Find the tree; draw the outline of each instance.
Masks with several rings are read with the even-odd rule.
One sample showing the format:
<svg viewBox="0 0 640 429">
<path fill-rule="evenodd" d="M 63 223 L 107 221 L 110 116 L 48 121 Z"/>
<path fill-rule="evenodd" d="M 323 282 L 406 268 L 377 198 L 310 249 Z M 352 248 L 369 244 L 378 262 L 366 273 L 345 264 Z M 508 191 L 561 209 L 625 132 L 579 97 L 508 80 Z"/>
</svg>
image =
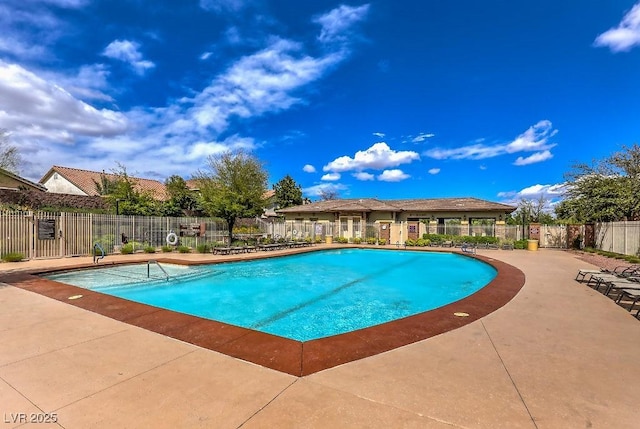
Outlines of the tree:
<svg viewBox="0 0 640 429">
<path fill-rule="evenodd" d="M 11 144 L 9 140 L 10 135 L 8 131 L 4 129 L 0 129 L 0 168 L 1 168 L 14 173 L 18 173 L 19 167 L 21 160 L 17 147 Z"/>
<path fill-rule="evenodd" d="M 229 233 L 229 244 L 233 238 L 233 228 L 237 218 L 258 216 L 263 213 L 265 203 L 263 196 L 266 189 L 268 175 L 259 160 L 241 150 L 233 152 L 229 151 L 216 156 L 210 156 L 207 161 L 208 171 L 204 172 L 199 171 L 195 176 L 200 186 L 201 202 L 204 211 L 211 216 L 222 218 L 227 222 Z"/>
<path fill-rule="evenodd" d="M 100 178 L 100 182 L 93 180 L 97 191 L 99 195 L 105 196 L 113 193 L 117 186 L 118 178 L 110 178 L 104 174 L 104 170 Z"/>
<path fill-rule="evenodd" d="M 285 177 L 272 186 L 275 192 L 275 200 L 278 208 L 285 208 L 302 204 L 303 200 L 301 187 L 287 174 Z"/>
<path fill-rule="evenodd" d="M 169 200 L 164 203 L 162 207 L 162 213 L 166 216 L 183 216 L 187 212 L 190 214 L 198 210 L 198 204 L 197 199 L 192 190 L 188 188 L 185 180 L 181 177 L 177 175 L 174 175 L 165 180 L 165 184 L 166 190 L 169 196 Z"/>
<path fill-rule="evenodd" d="M 111 206 L 118 209 L 116 211 L 120 214 L 130 215 L 151 216 L 160 214 L 159 205 L 157 201 L 147 192 L 140 192 L 135 189 L 135 180 L 129 176 L 124 166 L 118 163 L 118 167 L 113 172 L 117 177 L 111 185 L 111 192 L 105 197 Z"/>
<path fill-rule="evenodd" d="M 322 201 L 327 201 L 336 199 L 340 198 L 338 192 L 334 189 L 321 189 L 319 192 L 319 199 Z"/>
<path fill-rule="evenodd" d="M 573 165 L 571 171 L 565 174 L 566 183 L 566 198 L 556 209 L 556 214 L 560 217 L 584 222 L 591 221 L 614 221 L 624 219 L 635 220 L 640 218 L 640 186 L 640 147 L 637 143 L 630 147 L 623 146 L 622 150 L 601 161 L 597 161 L 589 165 L 581 163 Z"/>
</svg>

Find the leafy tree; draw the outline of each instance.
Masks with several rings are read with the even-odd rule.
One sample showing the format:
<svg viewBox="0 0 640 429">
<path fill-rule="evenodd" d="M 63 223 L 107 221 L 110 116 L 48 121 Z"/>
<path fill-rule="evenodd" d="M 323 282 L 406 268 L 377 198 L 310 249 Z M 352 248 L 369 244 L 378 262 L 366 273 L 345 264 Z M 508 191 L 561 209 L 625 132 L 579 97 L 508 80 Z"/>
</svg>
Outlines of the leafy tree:
<svg viewBox="0 0 640 429">
<path fill-rule="evenodd" d="M 17 147 L 11 144 L 9 140 L 9 132 L 4 129 L 0 129 L 0 167 L 10 172 L 17 173 L 19 169 L 19 165 L 21 160 Z"/>
<path fill-rule="evenodd" d="M 118 179 L 114 178 L 110 178 L 104 174 L 102 174 L 99 182 L 93 180 L 97 191 L 99 195 L 105 196 L 111 194 L 116 189 L 117 185 Z"/>
<path fill-rule="evenodd" d="M 560 217 L 584 222 L 589 221 L 614 221 L 624 219 L 636 220 L 640 218 L 640 162 L 640 147 L 637 143 L 630 147 L 623 146 L 622 150 L 601 161 L 597 161 L 589 165 L 580 163 L 573 166 L 571 171 L 565 174 L 567 192 L 565 200 L 556 207 L 556 215 Z"/>
<path fill-rule="evenodd" d="M 262 214 L 265 206 L 263 198 L 267 183 L 267 174 L 261 162 L 256 158 L 241 150 L 234 152 L 226 152 L 216 156 L 210 156 L 207 161 L 209 170 L 205 172 L 199 172 L 194 176 L 200 185 L 201 203 L 205 212 L 214 217 L 222 218 L 227 222 L 229 233 L 229 243 L 232 242 L 233 228 L 237 218 L 252 217 Z"/>
<path fill-rule="evenodd" d="M 135 180 L 130 177 L 123 165 L 118 164 L 118 168 L 113 172 L 117 177 L 112 185 L 111 192 L 105 197 L 111 206 L 118 209 L 119 214 L 132 215 L 149 216 L 160 215 L 159 203 L 147 192 L 140 192 L 135 189 Z"/>
<path fill-rule="evenodd" d="M 285 208 L 302 204 L 303 200 L 301 187 L 288 174 L 285 177 L 272 186 L 275 192 L 275 198 L 278 208 Z"/>
<path fill-rule="evenodd" d="M 165 180 L 166 189 L 170 199 L 164 203 L 162 207 L 163 216 L 183 216 L 185 211 L 191 214 L 199 209 L 197 198 L 194 194 L 193 191 L 188 188 L 185 180 L 181 177 L 177 175 L 174 175 Z"/>
</svg>

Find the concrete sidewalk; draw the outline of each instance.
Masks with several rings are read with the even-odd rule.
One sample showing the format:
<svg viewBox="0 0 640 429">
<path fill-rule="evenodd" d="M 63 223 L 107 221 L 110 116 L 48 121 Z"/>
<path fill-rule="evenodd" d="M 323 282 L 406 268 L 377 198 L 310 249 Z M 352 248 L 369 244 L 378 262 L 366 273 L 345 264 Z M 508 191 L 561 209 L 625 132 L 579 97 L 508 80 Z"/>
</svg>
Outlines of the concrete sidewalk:
<svg viewBox="0 0 640 429">
<path fill-rule="evenodd" d="M 202 427 L 229 428 L 424 427 L 497 428 L 637 428 L 640 417 L 640 386 L 629 378 L 637 374 L 640 351 L 640 322 L 610 299 L 572 279 L 579 268 L 589 267 L 569 252 L 551 250 L 529 251 L 479 251 L 515 266 L 526 274 L 526 285 L 510 303 L 495 312 L 462 328 L 407 346 L 300 378 L 278 372 L 194 346 L 11 286 L 0 286 L 0 396 L 2 427 L 22 427 L 24 418 L 38 427 L 91 428 L 179 428 Z M 73 259 L 0 264 L 0 269 L 27 269 L 83 262 Z"/>
</svg>

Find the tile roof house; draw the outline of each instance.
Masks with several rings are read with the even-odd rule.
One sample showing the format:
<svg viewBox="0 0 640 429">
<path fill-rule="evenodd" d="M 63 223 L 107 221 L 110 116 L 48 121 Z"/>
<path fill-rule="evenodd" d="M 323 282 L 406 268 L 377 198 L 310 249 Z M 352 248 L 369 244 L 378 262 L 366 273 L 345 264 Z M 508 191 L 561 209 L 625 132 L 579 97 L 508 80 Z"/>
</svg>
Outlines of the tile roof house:
<svg viewBox="0 0 640 429">
<path fill-rule="evenodd" d="M 372 198 L 362 199 L 342 199 L 322 201 L 276 210 L 277 214 L 284 215 L 286 222 L 301 223 L 315 222 L 321 228 L 332 231 L 340 237 L 351 238 L 359 238 L 364 236 L 364 232 L 369 226 L 379 231 L 379 236 L 394 242 L 402 242 L 408 238 L 418 238 L 424 233 L 442 233 L 447 230 L 447 225 L 455 224 L 459 235 L 472 235 L 476 233 L 474 224 L 493 224 L 491 234 L 501 235 L 504 228 L 506 215 L 516 210 L 514 206 L 473 198 L 400 199 L 392 200 L 383 200 Z M 291 229 L 301 230 L 302 226 L 292 226 Z M 477 232 L 483 234 L 486 228 L 480 228 Z"/>
<path fill-rule="evenodd" d="M 110 180 L 118 179 L 120 175 L 109 173 L 92 171 L 66 167 L 54 166 L 38 181 L 46 188 L 48 192 L 55 193 L 95 196 L 99 195 L 96 183 L 101 184 L 104 177 Z M 140 192 L 145 192 L 150 193 L 153 198 L 160 201 L 165 201 L 169 198 L 165 186 L 162 182 L 156 180 L 132 177 L 128 176 L 134 182 L 134 189 Z"/>
<path fill-rule="evenodd" d="M 38 183 L 34 183 L 11 172 L 7 170 L 0 168 L 0 189 L 9 189 L 13 190 L 22 189 L 28 189 L 36 191 L 46 192 L 48 190 L 44 186 Z"/>
</svg>

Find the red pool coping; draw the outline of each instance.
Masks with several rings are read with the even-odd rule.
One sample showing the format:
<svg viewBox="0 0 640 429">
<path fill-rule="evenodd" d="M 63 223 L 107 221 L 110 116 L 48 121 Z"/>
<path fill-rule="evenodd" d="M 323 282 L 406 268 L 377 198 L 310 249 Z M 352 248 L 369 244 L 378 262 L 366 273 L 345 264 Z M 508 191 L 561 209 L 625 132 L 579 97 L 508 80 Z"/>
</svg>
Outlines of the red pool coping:
<svg viewBox="0 0 640 429">
<path fill-rule="evenodd" d="M 437 309 L 370 327 L 329 337 L 302 342 L 202 318 L 155 307 L 42 278 L 36 275 L 54 270 L 43 270 L 21 273 L 0 274 L 0 281 L 25 290 L 33 292 L 136 326 L 192 344 L 295 376 L 303 376 L 410 344 L 462 327 L 495 311 L 515 297 L 525 283 L 524 273 L 518 269 L 501 261 L 482 255 L 464 255 L 492 265 L 497 271 L 497 276 L 486 286 L 468 297 Z M 168 263 L 190 265 L 225 262 L 220 260 L 203 262 L 186 261 L 165 258 L 157 261 Z M 63 269 L 95 267 L 91 265 L 77 265 Z M 83 295 L 78 299 L 70 300 L 69 297 Z M 462 317 L 455 313 L 469 314 Z"/>
</svg>

